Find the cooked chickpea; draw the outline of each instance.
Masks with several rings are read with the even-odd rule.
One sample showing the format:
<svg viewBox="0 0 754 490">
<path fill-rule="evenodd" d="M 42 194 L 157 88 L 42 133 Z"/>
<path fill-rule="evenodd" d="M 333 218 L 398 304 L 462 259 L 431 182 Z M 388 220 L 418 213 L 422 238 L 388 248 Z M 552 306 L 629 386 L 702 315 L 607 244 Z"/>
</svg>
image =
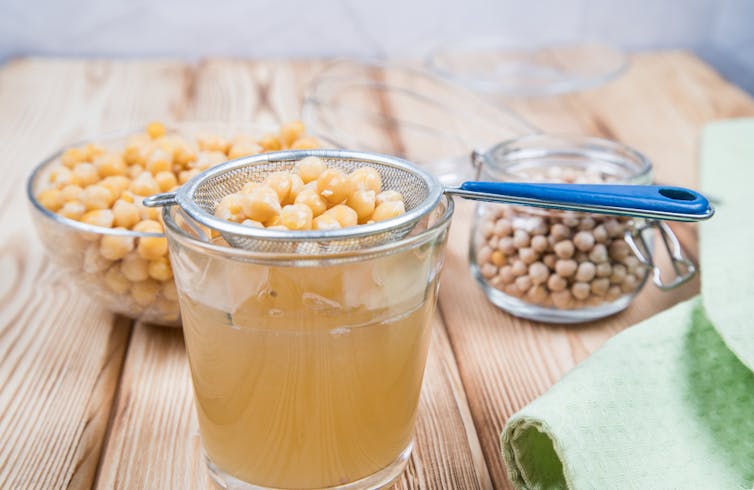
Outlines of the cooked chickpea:
<svg viewBox="0 0 754 490">
<path fill-rule="evenodd" d="M 347 200 L 347 205 L 356 211 L 359 223 L 365 223 L 372 215 L 376 207 L 376 194 L 374 190 L 363 188 L 361 188 L 354 191 Z"/>
<path fill-rule="evenodd" d="M 130 236 L 112 235 L 104 235 L 101 240 L 100 247 L 100 253 L 106 258 L 113 261 L 121 259 L 134 249 L 134 238 Z"/>
<path fill-rule="evenodd" d="M 61 163 L 68 168 L 72 168 L 76 165 L 85 161 L 86 161 L 87 156 L 83 149 L 77 147 L 73 147 L 65 150 L 61 156 Z"/>
<path fill-rule="evenodd" d="M 348 177 L 349 184 L 352 190 L 364 189 L 373 191 L 376 195 L 382 193 L 382 182 L 381 177 L 378 171 L 371 167 L 361 167 L 351 172 Z"/>
<path fill-rule="evenodd" d="M 132 181 L 129 190 L 135 194 L 146 197 L 160 192 L 160 188 L 150 172 L 142 172 L 137 178 Z"/>
<path fill-rule="evenodd" d="M 346 205 L 340 204 L 329 209 L 323 213 L 333 216 L 343 228 L 358 225 L 358 217 L 356 211 Z"/>
<path fill-rule="evenodd" d="M 166 134 L 166 128 L 163 123 L 157 121 L 153 121 L 148 124 L 146 128 L 146 132 L 151 138 L 156 139 Z"/>
<path fill-rule="evenodd" d="M 279 202 L 282 203 L 287 200 L 291 189 L 291 184 L 290 173 L 287 171 L 272 172 L 265 180 L 262 184 L 274 190 L 278 197 Z"/>
<path fill-rule="evenodd" d="M 300 176 L 294 173 L 290 173 L 290 180 L 291 184 L 290 191 L 287 198 L 284 202 L 284 204 L 293 204 L 298 196 L 299 193 L 304 189 L 304 185 L 303 181 Z"/>
<path fill-rule="evenodd" d="M 202 151 L 211 152 L 222 152 L 223 154 L 227 153 L 230 148 L 230 141 L 218 135 L 211 134 L 213 135 L 201 135 L 197 137 L 198 148 Z"/>
<path fill-rule="evenodd" d="M 174 173 L 170 171 L 164 171 L 156 174 L 154 179 L 159 187 L 161 192 L 166 192 L 171 190 L 177 187 L 178 183 Z"/>
<path fill-rule="evenodd" d="M 313 137 L 309 136 L 305 137 L 299 139 L 292 144 L 290 148 L 296 150 L 302 150 L 315 149 L 320 147 L 318 140 Z"/>
<path fill-rule="evenodd" d="M 153 175 L 156 175 L 161 172 L 171 171 L 172 167 L 172 155 L 161 149 L 156 149 L 148 156 L 145 169 Z"/>
<path fill-rule="evenodd" d="M 100 227 L 111 228 L 113 225 L 114 220 L 114 216 L 112 211 L 108 209 L 99 209 L 97 210 L 93 210 L 86 213 L 81 217 L 81 221 L 85 223 Z"/>
<path fill-rule="evenodd" d="M 321 215 L 327 208 L 327 202 L 315 190 L 309 189 L 303 189 L 298 195 L 295 200 L 295 204 L 303 204 L 309 206 L 315 217 Z"/>
<path fill-rule="evenodd" d="M 394 190 L 385 190 L 376 195 L 376 205 L 378 206 L 386 202 L 397 201 L 403 201 L 403 196 L 398 192 Z"/>
<path fill-rule="evenodd" d="M 350 193 L 347 176 L 340 170 L 336 168 L 328 168 L 321 173 L 317 179 L 317 192 L 331 205 L 336 205 L 341 203 L 346 200 Z"/>
<path fill-rule="evenodd" d="M 405 207 L 403 201 L 387 201 L 377 206 L 374 211 L 371 217 L 371 220 L 376 221 L 382 221 L 400 216 L 405 213 Z"/>
<path fill-rule="evenodd" d="M 247 218 L 265 223 L 269 221 L 280 214 L 281 208 L 277 193 L 273 189 L 266 187 L 258 187 L 249 193 L 240 195 L 241 209 Z"/>
<path fill-rule="evenodd" d="M 137 253 L 131 252 L 122 259 L 120 265 L 120 270 L 127 279 L 133 282 L 143 281 L 149 277 L 148 268 L 149 262 L 143 258 Z"/>
<path fill-rule="evenodd" d="M 162 237 L 139 237 L 138 252 L 140 256 L 147 260 L 156 260 L 167 254 L 168 248 L 168 243 L 166 238 Z"/>
<path fill-rule="evenodd" d="M 189 170 L 184 170 L 179 172 L 178 181 L 180 185 L 184 184 L 200 173 L 199 169 L 193 169 Z"/>
<path fill-rule="evenodd" d="M 58 210 L 58 214 L 67 218 L 75 220 L 81 220 L 86 211 L 86 207 L 79 201 L 68 201 Z"/>
<path fill-rule="evenodd" d="M 314 156 L 303 158 L 296 166 L 296 172 L 305 184 L 317 180 L 322 173 L 327 169 L 325 162 L 319 158 Z"/>
<path fill-rule="evenodd" d="M 117 294 L 124 294 L 129 291 L 132 283 L 128 279 L 121 271 L 119 266 L 115 265 L 107 270 L 104 277 L 104 281 L 108 288 Z"/>
<path fill-rule="evenodd" d="M 291 147 L 294 143 L 297 140 L 303 135 L 305 130 L 303 122 L 297 120 L 281 126 L 280 131 L 280 139 L 284 147 Z"/>
<path fill-rule="evenodd" d="M 76 165 L 73 169 L 71 182 L 82 187 L 94 184 L 101 178 L 93 164 L 84 162 Z"/>
<path fill-rule="evenodd" d="M 313 230 L 320 230 L 324 231 L 328 230 L 332 230 L 341 228 L 340 222 L 333 216 L 329 214 L 321 214 L 313 219 Z"/>
<path fill-rule="evenodd" d="M 80 194 L 79 199 L 88 210 L 107 209 L 111 207 L 116 197 L 109 189 L 101 185 L 94 184 L 86 187 Z"/>
<path fill-rule="evenodd" d="M 49 210 L 54 212 L 59 210 L 63 206 L 65 202 L 63 194 L 60 190 L 51 188 L 43 191 L 37 195 L 37 199 L 40 203 L 43 206 Z"/>
<path fill-rule="evenodd" d="M 291 204 L 282 208 L 280 216 L 281 224 L 290 230 L 308 230 L 312 228 L 313 213 L 311 208 L 304 204 Z"/>
<path fill-rule="evenodd" d="M 118 176 L 124 176 L 127 172 L 127 166 L 120 155 L 115 153 L 106 153 L 99 156 L 94 160 L 93 164 L 99 175 L 103 177 Z"/>
<path fill-rule="evenodd" d="M 135 302 L 142 306 L 146 306 L 154 302 L 156 299 L 160 289 L 159 283 L 153 279 L 147 278 L 147 279 L 134 283 L 131 289 L 131 296 Z"/>
<path fill-rule="evenodd" d="M 282 144 L 280 140 L 276 135 L 268 134 L 263 137 L 259 141 L 259 145 L 266 151 L 277 151 L 282 149 Z"/>
<path fill-rule="evenodd" d="M 156 280 L 161 281 L 167 281 L 173 277 L 172 269 L 169 261 L 167 257 L 161 257 L 157 259 L 149 261 L 148 268 L 148 273 L 150 277 Z"/>
</svg>

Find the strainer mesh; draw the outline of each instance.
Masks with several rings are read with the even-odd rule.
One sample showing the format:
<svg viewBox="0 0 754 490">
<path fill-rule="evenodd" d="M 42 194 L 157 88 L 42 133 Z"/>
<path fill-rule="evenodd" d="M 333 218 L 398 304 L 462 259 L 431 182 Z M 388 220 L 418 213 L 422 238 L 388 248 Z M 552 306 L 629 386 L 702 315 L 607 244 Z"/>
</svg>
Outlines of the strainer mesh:
<svg viewBox="0 0 754 490">
<path fill-rule="evenodd" d="M 260 229 L 241 225 L 235 226 L 233 231 L 217 230 L 231 246 L 263 252 L 295 253 L 310 254 L 355 250 L 402 238 L 417 228 L 417 224 L 428 213 L 418 208 L 427 209 L 427 199 L 434 199 L 430 190 L 432 183 L 419 173 L 411 169 L 373 160 L 335 156 L 331 157 L 323 156 L 321 150 L 318 155 L 329 168 L 337 168 L 349 173 L 355 169 L 367 166 L 374 168 L 380 174 L 384 190 L 395 190 L 403 196 L 407 216 L 414 214 L 413 219 L 372 233 L 357 233 L 362 226 L 329 232 L 327 239 L 307 239 L 304 232 L 291 232 L 284 238 L 272 238 L 260 236 Z M 195 186 L 189 198 L 209 216 L 192 216 L 212 230 L 216 207 L 225 196 L 239 191 L 248 181 L 262 182 L 270 173 L 294 169 L 297 162 L 289 159 L 274 161 L 252 162 L 248 164 L 209 174 Z"/>
</svg>

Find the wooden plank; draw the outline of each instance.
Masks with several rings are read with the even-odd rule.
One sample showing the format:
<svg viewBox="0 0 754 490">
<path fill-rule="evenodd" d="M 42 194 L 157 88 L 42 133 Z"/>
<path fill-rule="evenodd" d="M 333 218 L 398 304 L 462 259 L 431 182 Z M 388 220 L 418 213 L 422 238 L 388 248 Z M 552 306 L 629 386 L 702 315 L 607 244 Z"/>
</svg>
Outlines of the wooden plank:
<svg viewBox="0 0 754 490">
<path fill-rule="evenodd" d="M 117 127 L 147 120 L 161 111 L 169 113 L 173 90 L 181 91 L 181 80 L 170 63 L 136 62 L 113 64 L 97 61 L 57 61 L 29 59 L 11 62 L 0 70 L 0 135 L 0 164 L 4 178 L 0 180 L 0 222 L 4 231 L 0 244 L 0 262 L 3 273 L 0 277 L 0 458 L 0 488 L 86 488 L 92 485 L 130 332 L 131 321 L 113 316 L 81 294 L 65 275 L 50 265 L 30 221 L 23 182 L 35 163 L 60 146 L 90 134 L 96 129 Z"/>
<path fill-rule="evenodd" d="M 493 483 L 496 488 L 511 488 L 502 464 L 498 435 L 509 416 L 545 391 L 565 373 L 619 331 L 698 292 L 698 280 L 669 293 L 660 293 L 649 284 L 625 312 L 598 322 L 570 327 L 534 324 L 510 316 L 490 304 L 469 274 L 466 256 L 468 249 L 468 231 L 474 206 L 459 202 L 454 221 L 440 298 L 440 308 L 444 318 Z M 534 99 L 512 103 L 514 107 L 530 120 L 549 131 L 599 135 L 620 140 L 645 152 L 655 164 L 657 180 L 685 185 L 696 185 L 696 148 L 701 127 L 705 122 L 720 118 L 754 115 L 754 101 L 739 90 L 727 84 L 701 62 L 683 52 L 636 55 L 630 70 L 621 78 L 596 90 L 552 99 Z M 696 234 L 692 225 L 678 227 L 680 237 L 693 257 L 696 253 Z"/>
<path fill-rule="evenodd" d="M 133 337 L 126 361 L 121 390 L 115 409 L 111 436 L 104 453 L 98 487 L 203 488 L 208 480 L 202 457 L 182 340 L 178 335 L 139 324 Z M 416 446 L 407 470 L 397 484 L 397 488 L 492 488 L 451 350 L 440 319 L 435 324 L 417 424 Z M 180 112 L 184 117 L 200 120 L 245 121 L 276 124 L 299 116 L 301 96 L 306 83 L 321 65 L 313 63 L 269 62 L 248 62 L 218 60 L 201 63 L 189 84 L 192 97 Z"/>
</svg>

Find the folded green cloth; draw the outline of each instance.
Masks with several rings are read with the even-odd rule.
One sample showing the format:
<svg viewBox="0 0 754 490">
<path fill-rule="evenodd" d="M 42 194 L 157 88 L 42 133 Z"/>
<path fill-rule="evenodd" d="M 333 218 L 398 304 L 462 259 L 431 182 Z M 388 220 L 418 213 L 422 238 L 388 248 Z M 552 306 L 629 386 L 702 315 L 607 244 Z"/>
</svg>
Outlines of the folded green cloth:
<svg viewBox="0 0 754 490">
<path fill-rule="evenodd" d="M 705 128 L 701 153 L 703 190 L 722 201 L 714 218 L 700 226 L 702 295 L 676 306 L 617 335 L 567 375 L 548 392 L 511 417 L 501 435 L 502 452 L 511 479 L 517 488 L 538 489 L 562 488 L 581 489 L 754 489 L 754 274 L 754 227 L 750 217 L 752 192 L 749 187 L 754 180 L 754 119 L 715 123 Z"/>
</svg>

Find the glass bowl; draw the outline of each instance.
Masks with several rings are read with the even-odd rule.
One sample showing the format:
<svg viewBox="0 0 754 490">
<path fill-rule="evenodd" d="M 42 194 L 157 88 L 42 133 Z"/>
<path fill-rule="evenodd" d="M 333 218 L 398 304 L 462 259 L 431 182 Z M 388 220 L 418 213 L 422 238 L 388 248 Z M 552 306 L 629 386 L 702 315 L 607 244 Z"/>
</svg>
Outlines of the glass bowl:
<svg viewBox="0 0 754 490">
<path fill-rule="evenodd" d="M 51 170 L 59 164 L 59 159 L 66 149 L 93 142 L 108 149 L 117 149 L 124 146 L 128 138 L 141 128 L 121 131 L 63 147 L 36 166 L 27 182 L 27 194 L 35 227 L 51 261 L 67 273 L 71 280 L 88 295 L 110 311 L 141 321 L 167 326 L 178 327 L 181 323 L 176 287 L 173 278 L 161 281 L 149 279 L 134 281 L 127 279 L 121 272 L 124 261 L 129 261 L 131 255 L 135 254 L 141 241 L 156 238 L 166 240 L 165 233 L 150 233 L 99 227 L 64 217 L 45 208 L 36 197 L 47 184 Z M 170 125 L 168 131 L 191 138 L 203 133 L 229 135 L 241 133 L 254 137 L 262 136 L 275 128 L 247 123 L 236 124 L 205 122 L 189 122 Z M 109 260 L 100 253 L 101 244 L 108 237 L 127 237 L 133 240 L 134 250 L 122 259 Z M 155 219 L 160 213 L 155 209 Z"/>
</svg>

